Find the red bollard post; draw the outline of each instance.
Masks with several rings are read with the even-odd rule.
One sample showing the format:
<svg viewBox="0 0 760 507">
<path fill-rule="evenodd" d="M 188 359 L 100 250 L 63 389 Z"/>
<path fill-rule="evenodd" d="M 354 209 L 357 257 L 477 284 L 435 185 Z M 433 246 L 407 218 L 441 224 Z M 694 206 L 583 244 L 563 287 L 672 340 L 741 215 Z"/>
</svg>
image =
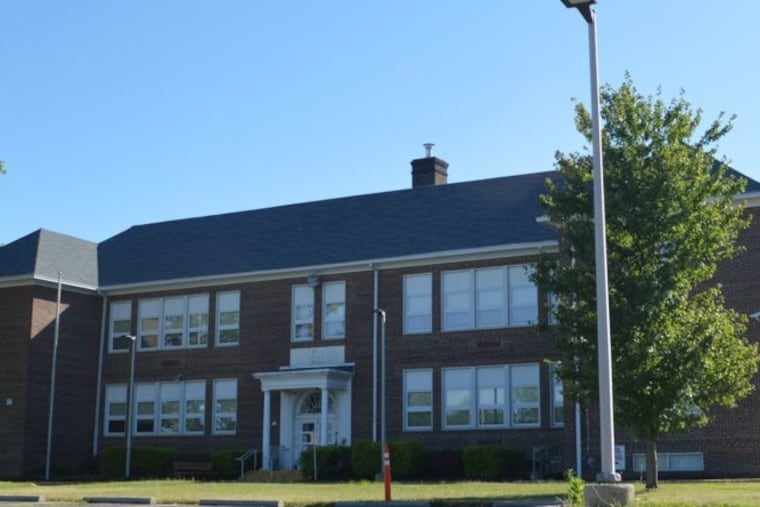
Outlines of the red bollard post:
<svg viewBox="0 0 760 507">
<path fill-rule="evenodd" d="M 384 481 L 385 501 L 388 502 L 391 500 L 391 473 L 390 456 L 389 447 L 386 443 L 383 450 L 383 475 Z"/>
</svg>

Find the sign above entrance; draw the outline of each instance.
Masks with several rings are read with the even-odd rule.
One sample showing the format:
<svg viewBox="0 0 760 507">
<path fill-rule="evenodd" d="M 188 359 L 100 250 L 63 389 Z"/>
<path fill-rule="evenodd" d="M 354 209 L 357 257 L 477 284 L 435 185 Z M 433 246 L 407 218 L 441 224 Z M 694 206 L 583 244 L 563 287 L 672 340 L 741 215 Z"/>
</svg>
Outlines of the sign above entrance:
<svg viewBox="0 0 760 507">
<path fill-rule="evenodd" d="M 290 354 L 290 367 L 296 367 L 334 365 L 345 364 L 345 346 L 329 346 L 327 347 L 319 347 L 291 349 Z"/>
</svg>

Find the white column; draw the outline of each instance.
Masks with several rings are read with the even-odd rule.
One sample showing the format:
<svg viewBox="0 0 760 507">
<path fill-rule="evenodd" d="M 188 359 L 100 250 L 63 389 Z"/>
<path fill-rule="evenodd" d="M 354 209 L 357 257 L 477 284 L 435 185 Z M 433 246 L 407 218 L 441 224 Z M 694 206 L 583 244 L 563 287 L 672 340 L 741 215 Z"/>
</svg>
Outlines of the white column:
<svg viewBox="0 0 760 507">
<path fill-rule="evenodd" d="M 262 469 L 271 470 L 271 457 L 270 453 L 271 441 L 271 394 L 269 390 L 265 390 L 264 393 L 263 419 L 262 434 Z"/>
<path fill-rule="evenodd" d="M 321 388 L 321 413 L 320 436 L 319 445 L 328 445 L 328 420 L 329 398 L 329 390 L 326 388 Z"/>
</svg>

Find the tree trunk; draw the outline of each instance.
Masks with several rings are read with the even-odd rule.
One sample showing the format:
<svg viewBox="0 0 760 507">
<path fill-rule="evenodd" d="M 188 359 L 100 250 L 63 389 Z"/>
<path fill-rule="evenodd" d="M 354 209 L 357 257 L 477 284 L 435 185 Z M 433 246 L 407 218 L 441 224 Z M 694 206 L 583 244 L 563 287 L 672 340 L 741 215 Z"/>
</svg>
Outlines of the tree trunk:
<svg viewBox="0 0 760 507">
<path fill-rule="evenodd" d="M 658 468 L 657 445 L 656 438 L 646 440 L 646 489 L 658 489 Z"/>
</svg>

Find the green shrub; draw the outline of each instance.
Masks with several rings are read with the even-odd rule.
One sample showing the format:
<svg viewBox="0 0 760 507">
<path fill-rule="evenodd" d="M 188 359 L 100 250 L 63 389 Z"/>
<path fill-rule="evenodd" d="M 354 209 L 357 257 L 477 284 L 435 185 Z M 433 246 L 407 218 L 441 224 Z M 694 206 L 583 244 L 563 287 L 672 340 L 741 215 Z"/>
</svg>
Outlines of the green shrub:
<svg viewBox="0 0 760 507">
<path fill-rule="evenodd" d="M 242 455 L 246 450 L 237 449 L 235 450 L 222 450 L 213 452 L 210 457 L 213 475 L 217 478 L 222 479 L 238 479 L 240 472 L 240 463 L 236 458 Z"/>
<path fill-rule="evenodd" d="M 585 503 L 584 493 L 585 483 L 581 478 L 577 477 L 573 469 L 567 469 L 566 475 L 568 490 L 566 501 L 566 505 L 570 507 L 582 507 Z"/>
<path fill-rule="evenodd" d="M 429 480 L 460 480 L 464 478 L 463 458 L 463 454 L 462 450 L 443 449 L 444 450 L 437 449 L 433 450 L 426 450 L 423 455 L 422 478 Z"/>
<path fill-rule="evenodd" d="M 168 477 L 173 474 L 173 463 L 176 457 L 176 452 L 170 448 L 150 447 L 136 447 L 132 449 L 130 477 L 148 477 L 153 478 Z M 101 475 L 106 478 L 120 478 L 125 476 L 125 467 L 126 449 L 122 447 L 111 447 L 103 449 L 101 457 L 100 470 Z"/>
<path fill-rule="evenodd" d="M 109 447 L 102 450 L 100 460 L 100 475 L 107 479 L 112 479 L 123 478 L 125 475 L 125 447 Z"/>
<path fill-rule="evenodd" d="M 320 481 L 341 481 L 351 479 L 351 448 L 344 446 L 316 446 L 316 463 L 317 467 L 316 479 Z M 299 459 L 300 469 L 305 480 L 315 480 L 314 459 L 314 448 L 303 450 Z"/>
<path fill-rule="evenodd" d="M 417 440 L 400 440 L 389 443 L 390 454 L 390 458 L 392 469 L 392 475 L 393 479 L 407 480 L 421 478 L 424 452 L 423 446 Z"/>
<path fill-rule="evenodd" d="M 463 454 L 464 474 L 467 479 L 492 481 L 519 478 L 523 470 L 526 461 L 524 451 L 513 449 L 507 449 L 495 444 L 485 444 L 466 447 Z"/>
<path fill-rule="evenodd" d="M 374 442 L 363 440 L 359 440 L 353 446 L 351 456 L 351 469 L 354 476 L 360 479 L 374 480 L 375 476 L 380 473 L 380 461 L 381 457 L 380 446 L 379 442 Z"/>
<path fill-rule="evenodd" d="M 505 470 L 504 468 L 505 479 L 510 480 L 514 480 L 528 478 L 530 474 L 529 462 L 525 451 L 521 449 L 505 448 L 504 450 L 504 456 Z"/>
</svg>

